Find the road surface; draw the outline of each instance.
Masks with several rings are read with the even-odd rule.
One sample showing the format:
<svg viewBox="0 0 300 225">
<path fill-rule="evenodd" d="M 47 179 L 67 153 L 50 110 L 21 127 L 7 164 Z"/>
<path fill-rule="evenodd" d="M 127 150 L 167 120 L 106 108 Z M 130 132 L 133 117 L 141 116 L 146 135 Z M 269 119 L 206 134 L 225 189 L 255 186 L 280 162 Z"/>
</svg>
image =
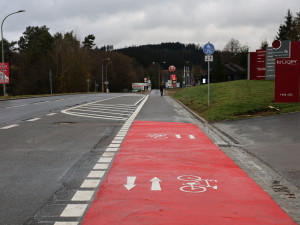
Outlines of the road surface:
<svg viewBox="0 0 300 225">
<path fill-rule="evenodd" d="M 288 182 L 270 167 L 246 152 L 237 144 L 209 125 L 198 121 L 194 116 L 168 96 L 160 96 L 159 90 L 153 90 L 149 95 L 129 94 L 105 94 L 64 96 L 39 99 L 17 100 L 6 102 L 0 102 L 1 121 L 0 176 L 1 193 L 0 224 L 44 224 L 66 225 L 89 224 L 252 224 L 292 224 L 300 221 L 299 208 L 299 189 Z M 273 187 L 275 179 L 284 189 L 284 193 Z M 285 194 L 287 189 L 290 195 Z"/>
</svg>

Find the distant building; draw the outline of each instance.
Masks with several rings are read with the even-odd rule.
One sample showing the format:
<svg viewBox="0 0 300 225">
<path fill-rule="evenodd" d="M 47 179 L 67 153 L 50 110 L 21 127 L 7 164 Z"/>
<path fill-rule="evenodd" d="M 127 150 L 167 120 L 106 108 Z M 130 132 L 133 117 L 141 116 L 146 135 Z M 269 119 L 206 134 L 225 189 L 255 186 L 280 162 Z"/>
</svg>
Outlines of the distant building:
<svg viewBox="0 0 300 225">
<path fill-rule="evenodd" d="M 226 79 L 228 81 L 232 81 L 241 79 L 244 77 L 242 76 L 246 74 L 246 69 L 242 67 L 237 64 L 233 63 L 229 63 L 224 65 L 225 69 Z"/>
</svg>

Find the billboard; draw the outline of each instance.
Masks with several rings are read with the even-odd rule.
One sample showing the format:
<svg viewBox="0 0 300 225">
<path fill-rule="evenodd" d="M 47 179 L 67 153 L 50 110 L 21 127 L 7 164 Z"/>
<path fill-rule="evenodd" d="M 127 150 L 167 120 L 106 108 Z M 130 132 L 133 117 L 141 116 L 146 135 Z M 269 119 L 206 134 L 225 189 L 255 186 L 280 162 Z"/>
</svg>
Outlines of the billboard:
<svg viewBox="0 0 300 225">
<path fill-rule="evenodd" d="M 291 42 L 291 58 L 277 58 L 275 64 L 275 102 L 299 102 L 299 92 L 300 72 L 300 42 Z"/>
<path fill-rule="evenodd" d="M 147 83 L 132 83 L 132 90 L 133 92 L 144 91 L 145 89 L 145 85 L 147 85 Z"/>
<path fill-rule="evenodd" d="M 266 62 L 266 50 L 256 50 L 256 65 L 255 80 L 265 80 Z"/>
<path fill-rule="evenodd" d="M 266 72 L 265 77 L 266 75 L 265 79 L 268 80 L 275 80 L 275 60 L 273 52 L 273 48 L 271 47 L 267 47 L 266 50 Z"/>
<path fill-rule="evenodd" d="M 9 84 L 9 63 L 4 63 L 5 75 L 5 84 Z M 4 64 L 0 63 L 0 84 L 3 84 L 3 65 Z"/>
</svg>

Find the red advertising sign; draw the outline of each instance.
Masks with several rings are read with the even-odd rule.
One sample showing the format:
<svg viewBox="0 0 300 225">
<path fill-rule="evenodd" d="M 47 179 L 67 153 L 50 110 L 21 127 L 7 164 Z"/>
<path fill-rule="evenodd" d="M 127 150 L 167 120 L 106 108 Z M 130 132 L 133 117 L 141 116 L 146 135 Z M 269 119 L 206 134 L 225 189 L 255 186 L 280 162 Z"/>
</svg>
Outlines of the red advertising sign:
<svg viewBox="0 0 300 225">
<path fill-rule="evenodd" d="M 266 69 L 265 67 L 266 61 L 266 50 L 256 50 L 256 60 L 255 65 L 256 69 L 255 76 L 255 80 L 265 80 L 265 73 Z"/>
<path fill-rule="evenodd" d="M 173 87 L 177 87 L 177 78 L 175 74 L 173 74 L 172 76 L 171 74 L 172 85 Z"/>
<path fill-rule="evenodd" d="M 275 66 L 275 102 L 299 102 L 299 93 L 300 71 L 300 42 L 291 42 L 291 58 L 277 58 Z"/>
<path fill-rule="evenodd" d="M 256 62 L 255 64 L 256 60 L 256 52 L 250 52 L 250 66 L 249 64 L 250 68 L 250 80 L 256 80 Z"/>
<path fill-rule="evenodd" d="M 5 84 L 9 84 L 9 63 L 4 63 L 5 75 Z M 3 84 L 3 65 L 4 64 L 0 63 L 0 84 Z"/>
<path fill-rule="evenodd" d="M 297 59 L 283 58 L 278 58 L 277 60 L 276 58 L 275 71 L 275 102 L 299 102 L 299 64 L 299 60 Z"/>
</svg>

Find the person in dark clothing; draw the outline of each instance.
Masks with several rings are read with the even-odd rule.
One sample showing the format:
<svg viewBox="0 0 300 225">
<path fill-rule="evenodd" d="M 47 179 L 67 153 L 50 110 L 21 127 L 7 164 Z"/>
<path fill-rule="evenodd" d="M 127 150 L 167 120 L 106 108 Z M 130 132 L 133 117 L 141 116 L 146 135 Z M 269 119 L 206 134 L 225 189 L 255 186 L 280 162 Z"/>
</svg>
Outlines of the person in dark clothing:
<svg viewBox="0 0 300 225">
<path fill-rule="evenodd" d="M 161 96 L 163 96 L 163 92 L 165 88 L 165 84 L 163 83 L 162 82 L 160 86 L 160 90 Z"/>
</svg>

